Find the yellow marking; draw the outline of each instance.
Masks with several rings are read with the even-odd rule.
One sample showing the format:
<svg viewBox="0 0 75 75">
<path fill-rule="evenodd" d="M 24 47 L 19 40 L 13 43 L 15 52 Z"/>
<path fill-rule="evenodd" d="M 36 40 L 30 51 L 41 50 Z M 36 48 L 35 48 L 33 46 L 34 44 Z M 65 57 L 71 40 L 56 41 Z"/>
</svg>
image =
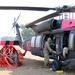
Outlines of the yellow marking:
<svg viewBox="0 0 75 75">
<path fill-rule="evenodd" d="M 61 70 L 58 70 L 54 72 L 58 73 L 63 73 L 65 71 Z"/>
<path fill-rule="evenodd" d="M 54 69 L 50 68 L 51 71 Z"/>
</svg>

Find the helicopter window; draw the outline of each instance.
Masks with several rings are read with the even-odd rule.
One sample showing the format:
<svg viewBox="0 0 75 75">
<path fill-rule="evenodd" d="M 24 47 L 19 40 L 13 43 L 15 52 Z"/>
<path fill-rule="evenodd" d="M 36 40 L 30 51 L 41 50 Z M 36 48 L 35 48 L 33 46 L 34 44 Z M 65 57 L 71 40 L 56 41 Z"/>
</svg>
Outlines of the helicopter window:
<svg viewBox="0 0 75 75">
<path fill-rule="evenodd" d="M 36 39 L 36 47 L 40 47 L 40 46 L 41 42 L 40 44 L 41 38 L 41 36 L 37 36 Z"/>
<path fill-rule="evenodd" d="M 31 40 L 31 47 L 34 47 L 35 45 L 35 36 L 33 36 Z"/>
</svg>

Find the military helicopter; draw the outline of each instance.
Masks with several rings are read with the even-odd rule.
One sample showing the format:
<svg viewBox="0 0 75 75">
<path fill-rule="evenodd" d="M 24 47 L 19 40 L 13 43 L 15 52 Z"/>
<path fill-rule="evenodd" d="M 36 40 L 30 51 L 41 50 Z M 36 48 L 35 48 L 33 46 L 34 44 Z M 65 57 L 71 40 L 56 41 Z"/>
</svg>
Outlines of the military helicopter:
<svg viewBox="0 0 75 75">
<path fill-rule="evenodd" d="M 3 10 L 29 10 L 42 11 L 46 11 L 51 10 L 55 11 L 54 13 L 50 14 L 39 19 L 33 22 L 26 25 L 25 27 L 29 28 L 29 27 L 33 29 L 33 30 L 36 34 L 30 39 L 26 41 L 25 40 L 23 44 L 25 51 L 24 56 L 27 51 L 31 51 L 32 54 L 37 56 L 44 57 L 43 50 L 45 41 L 46 41 L 49 36 L 52 40 L 53 44 L 51 45 L 50 45 L 52 49 L 56 51 L 56 54 L 51 53 L 49 54 L 50 58 L 54 59 L 52 66 L 52 67 L 54 71 L 62 68 L 60 67 L 63 65 L 67 66 L 68 65 L 74 66 L 75 65 L 74 60 L 75 62 L 75 46 L 74 48 L 75 42 L 74 44 L 75 38 L 75 19 L 73 17 L 74 17 L 75 7 L 75 6 L 69 6 L 65 5 L 61 7 L 50 8 L 38 7 L 22 7 L 18 6 L 20 7 L 16 6 L 0 6 L 0 9 Z M 65 53 L 64 55 L 63 50 L 64 47 L 67 47 L 68 48 L 68 52 L 67 54 Z M 72 18 L 70 17 L 70 13 L 72 13 L 73 18 L 72 16 Z M 69 15 L 68 19 L 66 16 L 68 12 L 69 14 L 67 15 Z M 55 19 L 54 17 L 58 17 L 59 15 L 59 19 Z M 65 13 L 65 18 L 63 18 L 63 16 Z M 62 16 L 61 20 L 60 17 L 60 16 Z M 42 23 L 39 23 L 40 22 Z"/>
<path fill-rule="evenodd" d="M 50 58 L 54 59 L 54 61 L 52 65 L 53 70 L 55 71 L 62 68 L 60 67 L 63 65 L 70 67 L 68 66 L 74 66 L 75 64 L 74 65 L 75 57 L 75 51 L 74 51 L 75 49 L 74 44 L 75 46 L 74 40 L 75 42 L 75 29 L 74 31 L 75 27 L 74 29 L 75 25 L 74 24 L 75 20 L 74 18 L 75 6 L 67 6 L 65 5 L 62 7 L 53 8 L 52 10 L 55 10 L 56 12 L 44 17 L 37 20 L 25 26 L 28 28 L 29 28 L 29 27 L 33 29 L 36 34 L 37 35 L 35 35 L 23 45 L 27 46 L 25 47 L 26 49 L 24 50 L 30 50 L 33 55 L 35 55 L 39 56 L 44 57 L 43 50 L 45 41 L 46 41 L 49 36 L 52 39 L 53 43 L 54 44 L 50 45 L 52 49 L 56 51 L 56 54 L 51 53 L 49 54 Z M 64 47 L 68 48 L 67 54 L 66 52 L 64 53 L 63 49 Z M 59 19 L 54 19 L 56 18 L 53 18 L 57 16 L 59 16 Z M 62 16 L 61 20 L 60 17 L 60 16 Z M 63 17 L 64 14 L 64 19 Z M 72 17 L 71 15 L 72 13 Z M 42 23 L 39 23 L 40 22 Z"/>
</svg>

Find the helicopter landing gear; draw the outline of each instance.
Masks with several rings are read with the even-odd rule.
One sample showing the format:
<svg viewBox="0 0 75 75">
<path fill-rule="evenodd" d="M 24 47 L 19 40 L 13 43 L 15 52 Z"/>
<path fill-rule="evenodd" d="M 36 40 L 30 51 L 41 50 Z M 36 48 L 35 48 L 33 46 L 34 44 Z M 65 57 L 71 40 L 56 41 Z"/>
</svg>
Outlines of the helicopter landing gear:
<svg viewBox="0 0 75 75">
<path fill-rule="evenodd" d="M 27 51 L 27 50 L 21 55 L 25 56 Z"/>
</svg>

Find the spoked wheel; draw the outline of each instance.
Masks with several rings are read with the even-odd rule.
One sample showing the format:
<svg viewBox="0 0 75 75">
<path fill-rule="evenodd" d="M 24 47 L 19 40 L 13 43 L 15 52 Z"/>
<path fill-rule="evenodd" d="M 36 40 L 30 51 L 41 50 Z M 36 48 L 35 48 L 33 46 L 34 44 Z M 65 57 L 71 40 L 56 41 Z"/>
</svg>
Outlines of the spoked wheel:
<svg viewBox="0 0 75 75">
<path fill-rule="evenodd" d="M 23 59 L 23 56 L 21 52 L 17 50 L 12 46 L 7 45 L 9 46 L 4 46 L 2 50 L 4 57 L 5 60 L 8 65 L 9 66 L 13 68 L 17 67 L 18 66 L 22 63 Z M 21 57 L 22 58 L 20 58 L 20 57 Z M 21 62 L 20 60 L 21 59 Z"/>
</svg>

